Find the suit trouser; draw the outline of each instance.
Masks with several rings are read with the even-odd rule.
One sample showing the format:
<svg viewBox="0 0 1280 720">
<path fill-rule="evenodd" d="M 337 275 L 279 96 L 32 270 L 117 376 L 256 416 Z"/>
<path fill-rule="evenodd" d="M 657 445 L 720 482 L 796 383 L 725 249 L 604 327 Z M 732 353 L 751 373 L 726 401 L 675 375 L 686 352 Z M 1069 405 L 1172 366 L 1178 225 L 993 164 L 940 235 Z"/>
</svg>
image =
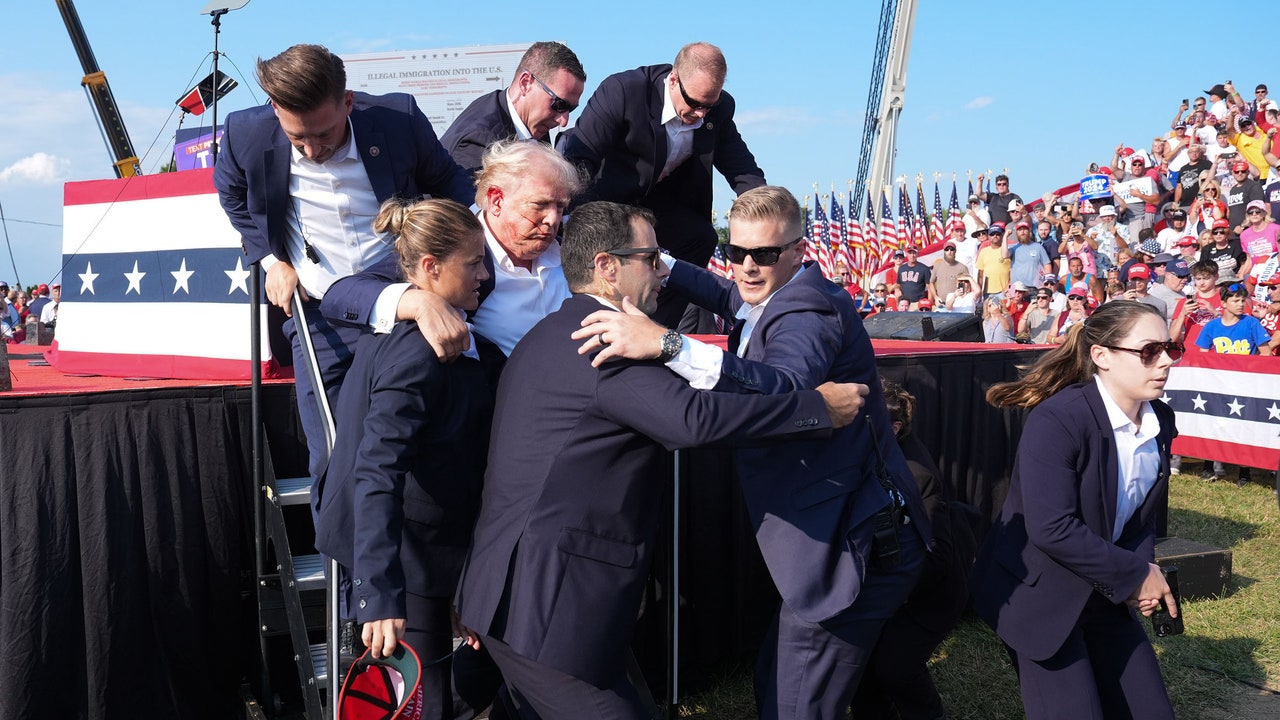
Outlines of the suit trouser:
<svg viewBox="0 0 1280 720">
<path fill-rule="evenodd" d="M 481 636 L 481 642 L 501 670 L 516 717 L 522 720 L 554 720 L 584 718 L 596 720 L 652 720 L 638 691 L 623 672 L 608 688 L 601 688 L 518 654 L 507 644 L 487 636 Z"/>
<path fill-rule="evenodd" d="M 1065 720 L 1116 720 L 1129 718 L 1171 720 L 1174 716 L 1153 649 L 1134 611 L 1124 604 L 1116 605 L 1095 593 L 1087 603 L 1077 624 L 1056 654 L 1045 661 L 1034 661 L 1019 655 L 1010 648 L 1009 652 L 1018 673 L 1026 716 L 1031 720 L 1058 718 Z"/>
<path fill-rule="evenodd" d="M 856 599 L 848 609 L 825 621 L 813 624 L 800 619 L 783 602 L 766 635 L 757 661 L 755 683 L 757 708 L 761 719 L 838 720 L 843 718 L 867 664 L 883 626 L 910 594 L 922 569 L 925 549 L 914 529 L 904 526 L 899 533 L 902 562 L 897 567 L 884 571 L 868 568 Z"/>
</svg>

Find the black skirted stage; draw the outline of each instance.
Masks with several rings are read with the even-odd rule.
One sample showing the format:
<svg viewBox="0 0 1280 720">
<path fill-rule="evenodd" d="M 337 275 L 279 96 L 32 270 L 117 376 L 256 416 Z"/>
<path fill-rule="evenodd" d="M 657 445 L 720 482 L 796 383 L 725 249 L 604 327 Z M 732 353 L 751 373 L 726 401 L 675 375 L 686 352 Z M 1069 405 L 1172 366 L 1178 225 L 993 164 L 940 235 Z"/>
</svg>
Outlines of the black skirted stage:
<svg viewBox="0 0 1280 720">
<path fill-rule="evenodd" d="M 240 695 L 258 653 L 255 599 L 253 496 L 250 461 L 250 388 L 244 384 L 73 378 L 42 366 L 38 347 L 9 346 L 13 391 L 0 393 L 0 639 L 0 720 L 35 718 L 227 718 L 243 715 Z M 711 664 L 752 650 L 777 599 L 755 545 L 725 454 L 717 451 L 684 452 L 678 519 L 684 540 L 680 571 L 682 688 L 695 686 Z M 982 398 L 990 384 L 1015 376 L 1015 365 L 1031 362 L 1042 349 L 957 343 L 875 341 L 882 374 L 918 396 L 916 430 L 967 501 L 985 518 L 994 518 L 1005 491 L 1022 417 L 989 407 Z M 305 449 L 295 417 L 292 383 L 275 381 L 263 386 L 263 417 L 279 473 L 305 468 Z M 656 694 L 661 694 L 666 632 L 664 582 L 653 582 L 636 649 Z"/>
</svg>

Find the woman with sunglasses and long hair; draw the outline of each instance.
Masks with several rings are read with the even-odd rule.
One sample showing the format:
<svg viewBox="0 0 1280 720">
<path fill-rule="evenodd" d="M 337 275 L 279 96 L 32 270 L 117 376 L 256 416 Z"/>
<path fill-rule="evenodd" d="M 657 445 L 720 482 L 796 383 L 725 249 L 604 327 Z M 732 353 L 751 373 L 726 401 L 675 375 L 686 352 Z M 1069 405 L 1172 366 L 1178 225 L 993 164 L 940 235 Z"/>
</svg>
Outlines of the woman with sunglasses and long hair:
<svg viewBox="0 0 1280 720">
<path fill-rule="evenodd" d="M 1164 602 L 1172 615 L 1178 613 L 1168 585 L 1153 557 L 1156 527 L 1167 501 L 1170 445 L 1176 434 L 1173 411 L 1160 400 L 1171 366 L 1184 354 L 1182 344 L 1171 342 L 1162 315 L 1148 304 L 1122 300 L 1102 305 L 1087 320 L 1072 327 L 1065 343 L 1042 356 L 1019 380 L 992 386 L 986 397 L 994 406 L 1030 408 L 1017 453 L 1011 485 L 1001 514 L 981 550 L 971 578 L 975 609 L 1005 643 L 1018 673 L 1027 718 L 1174 718 L 1154 652 L 1137 614 L 1149 616 Z"/>
</svg>

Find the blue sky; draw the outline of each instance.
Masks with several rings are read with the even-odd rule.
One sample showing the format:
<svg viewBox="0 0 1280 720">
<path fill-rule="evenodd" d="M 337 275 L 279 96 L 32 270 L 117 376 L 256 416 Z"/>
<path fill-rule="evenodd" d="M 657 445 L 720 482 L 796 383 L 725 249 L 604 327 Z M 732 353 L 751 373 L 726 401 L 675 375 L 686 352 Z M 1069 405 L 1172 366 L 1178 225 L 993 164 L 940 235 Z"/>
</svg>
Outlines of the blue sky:
<svg viewBox="0 0 1280 720">
<path fill-rule="evenodd" d="M 300 42 L 320 42 L 339 54 L 560 40 L 575 50 L 589 74 L 584 101 L 604 76 L 641 65 L 669 62 L 682 44 L 695 40 L 711 41 L 724 49 L 730 67 L 726 88 L 737 98 L 739 127 L 771 182 L 789 187 L 797 196 L 846 188 L 857 166 L 880 2 L 789 4 L 760 2 L 656 4 L 642 14 L 603 3 L 437 3 L 388 0 L 365 2 L 255 0 L 222 19 L 220 69 L 243 83 L 219 105 L 219 115 L 263 101 L 251 75 L 255 60 Z M 1203 52 L 1188 52 L 1211 11 L 1201 2 L 1165 2 L 1157 11 L 1142 3 L 1077 1 L 1064 9 L 1049 3 L 956 3 L 925 0 L 916 15 L 895 174 L 924 175 L 931 205 L 933 172 L 943 173 L 945 203 L 954 171 L 964 192 L 966 171 L 1009 170 L 1013 190 L 1029 198 L 1079 179 L 1089 161 L 1107 162 L 1117 142 L 1146 146 L 1168 124 L 1180 100 L 1230 78 L 1248 97 L 1256 83 L 1277 80 L 1256 74 L 1265 64 L 1206 40 Z M 49 282 L 61 267 L 61 207 L 63 182 L 112 177 L 110 159 L 79 81 L 83 74 L 54 0 L 26 1 L 23 20 L 0 23 L 0 199 L 21 282 Z M 210 69 L 213 32 L 201 0 L 80 0 L 77 11 L 148 174 L 169 159 L 177 118 L 173 102 Z M 14 269 L 6 249 L 0 246 L 0 278 L 15 282 Z M 732 200 L 727 185 L 718 179 L 716 209 L 722 212 Z"/>
</svg>

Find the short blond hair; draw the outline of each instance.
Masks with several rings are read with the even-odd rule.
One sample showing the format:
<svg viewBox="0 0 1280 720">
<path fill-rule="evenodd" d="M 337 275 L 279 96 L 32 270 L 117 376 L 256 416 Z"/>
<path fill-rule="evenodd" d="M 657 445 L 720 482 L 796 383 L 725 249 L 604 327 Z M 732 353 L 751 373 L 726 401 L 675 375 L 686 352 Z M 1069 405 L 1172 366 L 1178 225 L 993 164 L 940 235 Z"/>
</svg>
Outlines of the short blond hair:
<svg viewBox="0 0 1280 720">
<path fill-rule="evenodd" d="M 785 187 L 767 185 L 749 190 L 736 198 L 731 207 L 729 215 L 731 222 L 736 220 L 743 221 L 778 220 L 787 221 L 798 235 L 803 225 L 801 211 L 798 201 Z"/>
</svg>

